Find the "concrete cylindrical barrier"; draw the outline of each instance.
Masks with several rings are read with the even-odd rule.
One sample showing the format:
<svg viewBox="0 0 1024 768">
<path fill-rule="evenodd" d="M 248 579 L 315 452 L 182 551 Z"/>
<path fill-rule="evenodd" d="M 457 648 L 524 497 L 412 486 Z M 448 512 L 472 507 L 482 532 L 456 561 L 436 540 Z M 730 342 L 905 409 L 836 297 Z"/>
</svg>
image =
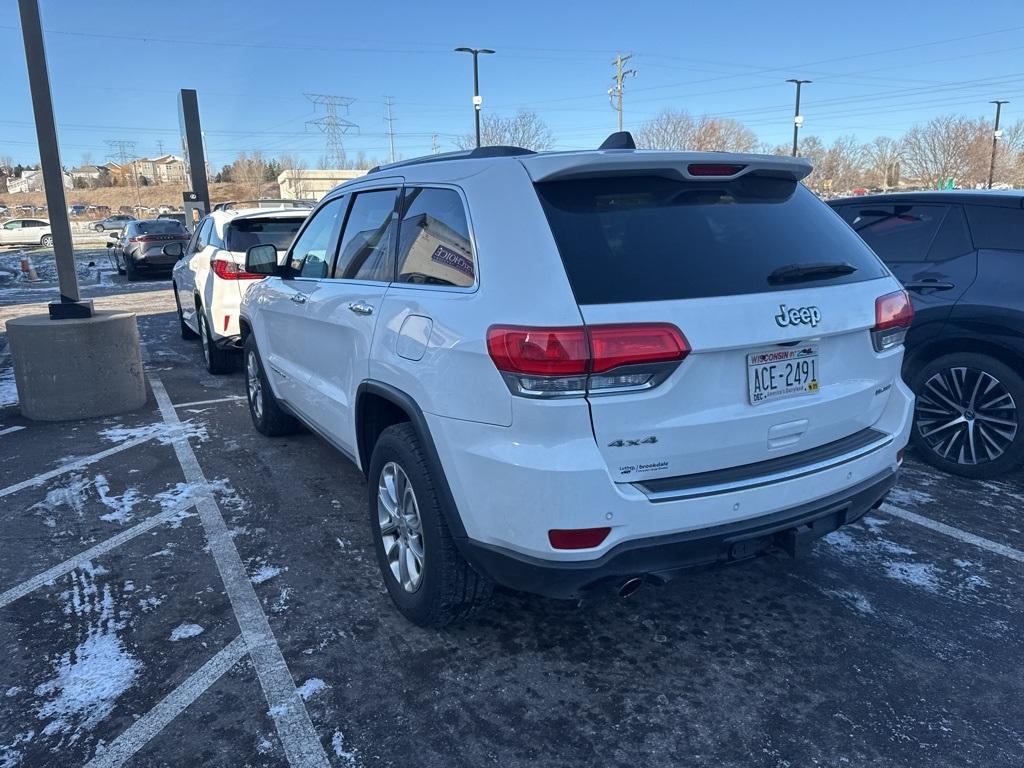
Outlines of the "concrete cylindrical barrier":
<svg viewBox="0 0 1024 768">
<path fill-rule="evenodd" d="M 6 327 L 21 412 L 27 418 L 44 421 L 71 420 L 122 413 L 140 408 L 147 401 L 136 314 L 116 311 L 97 311 L 92 318 L 51 320 L 48 315 L 29 315 L 7 321 Z"/>
</svg>

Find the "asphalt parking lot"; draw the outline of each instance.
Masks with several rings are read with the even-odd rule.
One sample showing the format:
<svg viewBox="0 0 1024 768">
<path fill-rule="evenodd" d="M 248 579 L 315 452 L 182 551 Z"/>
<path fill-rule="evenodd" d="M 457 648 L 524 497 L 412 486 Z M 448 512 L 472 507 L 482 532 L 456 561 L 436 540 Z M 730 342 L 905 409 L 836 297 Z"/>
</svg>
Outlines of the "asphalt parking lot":
<svg viewBox="0 0 1024 768">
<path fill-rule="evenodd" d="M 115 277 L 102 292 L 105 304 L 138 310 L 150 389 L 148 405 L 127 416 L 51 425 L 24 420 L 11 399 L 13 376 L 0 339 L 0 766 L 627 766 L 1024 766 L 1024 678 L 1024 477 L 974 483 L 938 474 L 909 455 L 900 484 L 883 509 L 818 543 L 806 559 L 767 558 L 737 567 L 700 572 L 662 588 L 645 588 L 623 601 L 610 593 L 578 604 L 503 592 L 471 622 L 441 632 L 418 629 L 398 616 L 382 586 L 366 521 L 364 480 L 355 467 L 311 433 L 269 441 L 250 425 L 240 373 L 218 378 L 204 374 L 198 343 L 180 340 L 167 282 L 125 286 Z M 25 309 L 7 306 L 3 318 Z"/>
</svg>

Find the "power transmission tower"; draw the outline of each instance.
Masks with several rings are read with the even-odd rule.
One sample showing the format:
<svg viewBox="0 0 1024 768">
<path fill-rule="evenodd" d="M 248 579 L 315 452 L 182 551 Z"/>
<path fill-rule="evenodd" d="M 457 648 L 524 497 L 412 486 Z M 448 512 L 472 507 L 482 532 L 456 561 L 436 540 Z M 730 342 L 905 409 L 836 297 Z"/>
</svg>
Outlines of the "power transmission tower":
<svg viewBox="0 0 1024 768">
<path fill-rule="evenodd" d="M 338 106 L 346 110 L 354 102 L 353 98 L 321 94 L 305 93 L 305 97 L 315 105 L 321 105 L 324 109 L 324 116 L 306 122 L 306 126 L 313 125 L 326 135 L 328 164 L 333 163 L 335 168 L 343 168 L 345 164 L 345 155 L 342 136 L 352 129 L 359 127 L 346 119 L 339 117 L 337 113 Z"/>
<path fill-rule="evenodd" d="M 614 86 L 608 90 L 611 108 L 617 112 L 618 118 L 618 131 L 623 131 L 623 102 L 624 80 L 627 76 L 636 76 L 636 71 L 631 69 L 624 69 L 625 64 L 632 58 L 633 54 L 622 55 L 618 54 L 612 63 L 616 67 L 616 72 L 613 78 Z"/>
<path fill-rule="evenodd" d="M 112 152 L 108 157 L 117 162 L 123 168 L 131 161 L 131 176 L 135 190 L 136 195 L 137 205 L 141 208 L 142 205 L 138 179 L 138 169 L 137 164 L 134 159 L 136 142 L 123 140 L 108 140 L 105 142 Z"/>
<path fill-rule="evenodd" d="M 390 162 L 394 163 L 396 159 L 395 155 L 394 140 L 394 134 L 393 125 L 394 119 L 392 116 L 393 98 L 389 97 L 385 97 L 385 105 L 387 113 L 384 119 L 387 123 L 390 146 Z"/>
<path fill-rule="evenodd" d="M 432 135 L 432 154 L 439 154 L 440 148 L 437 132 Z"/>
<path fill-rule="evenodd" d="M 158 150 L 158 152 L 159 156 L 163 156 L 164 152 L 164 141 L 162 140 L 157 140 Z"/>
</svg>

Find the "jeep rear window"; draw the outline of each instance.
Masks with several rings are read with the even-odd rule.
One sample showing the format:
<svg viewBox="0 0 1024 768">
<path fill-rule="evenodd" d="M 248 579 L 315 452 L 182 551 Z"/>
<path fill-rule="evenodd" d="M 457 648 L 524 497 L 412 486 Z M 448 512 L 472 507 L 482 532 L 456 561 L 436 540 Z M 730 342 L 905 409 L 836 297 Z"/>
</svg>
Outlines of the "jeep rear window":
<svg viewBox="0 0 1024 768">
<path fill-rule="evenodd" d="M 255 245 L 274 244 L 280 252 L 288 249 L 305 218 L 305 216 L 292 218 L 254 219 L 250 218 L 232 221 L 226 231 L 226 249 L 233 252 L 244 252 Z"/>
<path fill-rule="evenodd" d="M 749 175 L 733 181 L 684 181 L 652 176 L 604 178 L 542 182 L 536 187 L 578 303 L 599 304 L 713 297 L 857 282 L 881 277 L 888 273 L 879 260 L 837 215 L 801 184 L 782 179 Z M 775 286 L 767 279 L 773 271 L 784 268 L 843 261 L 856 269 L 853 273 Z"/>
</svg>

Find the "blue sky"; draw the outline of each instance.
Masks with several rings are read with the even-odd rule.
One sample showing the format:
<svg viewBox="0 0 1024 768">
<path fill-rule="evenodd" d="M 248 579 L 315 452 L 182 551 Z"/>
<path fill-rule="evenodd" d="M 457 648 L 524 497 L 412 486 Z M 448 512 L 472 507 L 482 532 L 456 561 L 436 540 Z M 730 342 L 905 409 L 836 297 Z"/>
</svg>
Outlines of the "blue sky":
<svg viewBox="0 0 1024 768">
<path fill-rule="evenodd" d="M 1009 123 L 1024 115 L 1024 3 L 1020 0 L 876 2 L 797 1 L 665 2 L 465 2 L 452 0 L 368 2 L 250 0 L 160 3 L 149 0 L 40 0 L 64 165 L 77 165 L 87 153 L 95 163 L 107 159 L 107 139 L 136 140 L 139 155 L 178 149 L 177 89 L 196 87 L 212 165 L 219 167 L 241 151 L 299 154 L 311 167 L 324 152 L 324 138 L 304 123 L 318 116 L 302 93 L 317 92 L 354 97 L 348 118 L 360 128 L 345 138 L 347 153 L 387 157 L 384 96 L 393 97 L 397 152 L 405 157 L 429 153 L 435 132 L 443 150 L 453 149 L 453 137 L 472 131 L 470 56 L 450 51 L 460 45 L 495 48 L 498 54 L 480 58 L 484 110 L 508 116 L 521 108 L 537 111 L 554 131 L 558 148 L 595 147 L 616 125 L 607 97 L 615 52 L 632 52 L 636 76 L 627 81 L 624 122 L 632 129 L 667 107 L 740 119 L 771 145 L 790 140 L 793 87 L 783 81 L 791 76 L 814 80 L 804 91 L 805 132 L 829 141 L 840 135 L 898 135 L 915 123 L 949 111 L 989 117 L 989 99 L 1011 99 L 1003 118 Z M 31 163 L 38 159 L 16 1 L 6 0 L 0 6 L 0 154 Z"/>
</svg>

